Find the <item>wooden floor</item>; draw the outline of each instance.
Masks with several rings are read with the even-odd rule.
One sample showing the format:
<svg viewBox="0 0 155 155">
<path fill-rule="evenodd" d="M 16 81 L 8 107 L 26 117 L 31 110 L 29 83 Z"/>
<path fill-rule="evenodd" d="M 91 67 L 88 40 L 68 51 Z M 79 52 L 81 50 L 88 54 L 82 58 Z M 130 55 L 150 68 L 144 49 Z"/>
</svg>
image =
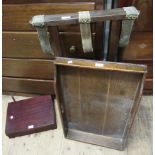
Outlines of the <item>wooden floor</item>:
<svg viewBox="0 0 155 155">
<path fill-rule="evenodd" d="M 35 134 L 19 137 L 13 139 L 9 139 L 5 134 L 5 124 L 7 104 L 8 102 L 12 101 L 12 100 L 11 96 L 8 96 L 4 95 L 3 98 L 3 151 L 3 155 L 152 155 L 152 124 L 153 116 L 152 112 L 153 106 L 153 97 L 151 96 L 144 96 L 142 99 L 137 116 L 136 116 L 131 132 L 128 140 L 128 144 L 125 150 L 123 151 L 119 151 L 98 146 L 84 143 L 71 140 L 65 139 L 63 135 L 62 128 L 60 121 L 60 119 L 57 106 L 56 107 L 57 121 L 58 127 L 56 130 L 52 130 Z M 26 97 L 15 96 L 15 99 L 18 100 L 26 98 Z"/>
</svg>

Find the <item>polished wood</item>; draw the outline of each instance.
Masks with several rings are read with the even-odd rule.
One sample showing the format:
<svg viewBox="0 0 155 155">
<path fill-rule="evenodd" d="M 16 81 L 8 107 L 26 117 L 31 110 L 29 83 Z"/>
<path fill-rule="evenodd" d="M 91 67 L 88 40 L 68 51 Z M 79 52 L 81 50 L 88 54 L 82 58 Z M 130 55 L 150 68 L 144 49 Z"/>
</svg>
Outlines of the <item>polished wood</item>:
<svg viewBox="0 0 155 155">
<path fill-rule="evenodd" d="M 113 21 L 111 22 L 110 33 L 109 45 L 108 56 L 108 61 L 117 61 L 118 57 L 118 51 L 119 39 L 121 38 L 119 38 L 121 27 L 121 22 L 119 21 Z"/>
<path fill-rule="evenodd" d="M 116 71 L 138 73 L 147 73 L 147 67 L 146 65 L 142 65 L 127 63 L 120 63 L 104 61 L 87 60 L 77 59 L 73 58 L 69 58 L 57 57 L 55 61 L 54 60 L 54 64 L 58 65 L 71 66 L 73 67 L 88 68 L 100 70 L 107 70 Z"/>
<path fill-rule="evenodd" d="M 81 34 L 77 32 L 78 33 L 71 33 L 65 32 L 61 32 L 60 35 L 61 42 L 63 46 L 62 45 L 63 50 L 62 48 L 62 53 L 63 57 L 77 58 L 86 59 L 92 59 L 96 58 L 96 55 L 97 51 L 93 52 L 84 53 L 82 47 L 81 38 Z M 96 38 L 96 34 L 92 33 L 92 37 L 93 47 L 95 46 L 96 47 L 94 44 L 95 44 L 95 40 L 99 40 Z M 98 55 L 99 55 L 103 52 L 101 51 L 102 50 L 98 51 Z M 72 51 L 71 48 L 74 47 L 74 48 Z M 70 39 L 71 38 L 73 39 Z"/>
<path fill-rule="evenodd" d="M 152 60 L 148 59 L 138 59 L 136 60 L 122 60 L 121 62 L 129 63 L 138 64 L 143 64 L 147 65 L 147 72 L 146 77 L 149 78 L 153 78 L 153 60 L 151 59 Z"/>
<path fill-rule="evenodd" d="M 148 67 L 148 72 L 146 76 L 146 80 L 152 79 L 153 75 L 153 30 L 153 1 L 151 0 L 128 0 L 126 1 L 120 0 L 117 2 L 117 6 L 120 7 L 131 5 L 136 7 L 139 11 L 140 9 L 140 14 L 138 18 L 135 22 L 133 29 L 133 33 L 132 33 L 129 45 L 125 48 L 121 49 L 122 48 L 116 49 L 119 55 L 118 56 L 118 61 L 123 62 L 130 62 L 138 64 L 146 64 Z M 144 92 L 145 94 L 149 94 L 153 93 L 153 89 L 146 89 L 148 88 L 147 84 L 143 87 L 145 88 Z M 152 88 L 151 84 L 149 84 L 149 88 Z M 114 37 L 110 38 L 113 39 L 113 38 Z"/>
<path fill-rule="evenodd" d="M 90 11 L 91 23 L 98 22 L 102 22 L 106 20 L 121 20 L 126 19 L 126 12 L 121 8 L 115 8 L 117 9 L 101 10 Z M 75 24 L 79 24 L 78 13 L 68 13 L 64 14 L 60 14 L 50 15 L 45 15 L 44 20 L 45 25 L 48 26 L 55 26 L 66 25 Z M 65 19 L 62 17 L 68 17 L 70 18 Z"/>
<path fill-rule="evenodd" d="M 145 81 L 144 88 L 147 90 L 153 90 L 153 79 L 146 79 Z"/>
<path fill-rule="evenodd" d="M 54 56 L 62 56 L 63 54 L 62 55 L 62 50 L 63 46 L 62 48 L 61 45 L 59 33 L 58 27 L 54 26 L 52 27 L 48 27 L 50 37 L 50 41 L 52 44 L 52 48 L 54 51 Z"/>
<path fill-rule="evenodd" d="M 63 3 L 72 2 L 70 3 L 77 2 L 81 2 L 81 1 L 84 2 L 86 1 L 79 0 L 79 1 L 75 0 L 69 0 L 71 1 L 65 0 L 58 0 L 60 1 L 54 0 L 21 0 L 23 1 L 19 0 L 12 0 L 14 1 L 7 0 L 3 0 L 3 4 L 22 4 L 37 3 Z M 97 8 L 101 8 L 103 7 L 99 5 L 102 5 L 102 2 L 99 0 L 98 0 L 93 1 L 97 4 Z"/>
<path fill-rule="evenodd" d="M 117 58 L 118 52 L 118 47 L 119 43 L 118 45 L 119 42 L 121 30 L 121 21 L 111 21 L 110 27 L 109 42 L 108 54 L 108 56 L 107 60 L 110 61 L 117 61 L 118 57 Z M 113 1 L 112 4 L 112 8 L 125 7 L 120 4 L 122 2 L 118 1 Z"/>
<path fill-rule="evenodd" d="M 26 135 L 30 134 L 44 131 L 52 129 L 56 129 L 56 119 L 54 107 L 54 103 L 52 97 L 49 95 L 45 95 L 47 96 L 39 96 L 28 99 L 17 101 L 11 102 L 8 104 L 6 120 L 6 126 L 5 131 L 6 135 L 10 138 L 14 138 L 14 137 Z"/>
<path fill-rule="evenodd" d="M 126 48 L 124 48 L 123 52 L 120 58 L 118 59 L 128 60 L 145 59 L 149 59 L 153 57 L 153 36 L 152 32 L 136 32 L 134 33 L 133 33 L 130 39 L 130 42 Z"/>
<path fill-rule="evenodd" d="M 6 137 L 5 133 L 3 132 L 6 130 L 2 130 L 3 142 L 3 154 L 6 155 L 10 153 L 11 151 L 11 155 L 21 155 L 21 151 L 24 155 L 34 155 L 37 149 L 37 155 L 43 155 L 45 154 L 50 155 L 52 151 L 52 155 L 82 155 L 80 154 L 89 155 L 153 155 L 153 139 L 152 141 L 153 135 L 153 96 L 143 96 L 140 104 L 139 109 L 133 124 L 127 143 L 127 148 L 123 151 L 116 150 L 108 148 L 95 145 L 85 144 L 87 143 L 78 142 L 71 140 L 66 140 L 63 135 L 59 112 L 58 108 L 57 107 L 57 102 L 55 102 L 57 120 L 57 124 L 58 124 L 57 130 L 50 130 L 46 132 L 42 132 L 40 133 L 13 139 L 13 144 L 12 144 L 10 139 Z M 5 127 L 5 123 L 6 111 L 8 105 L 7 103 L 12 101 L 11 96 L 4 96 L 6 95 L 2 96 L 2 123 L 3 121 L 2 127 Z M 15 96 L 16 101 L 23 99 L 27 97 Z M 46 147 L 50 145 L 52 147 Z"/>
<path fill-rule="evenodd" d="M 53 62 L 52 60 L 48 60 L 26 59 L 17 59 L 7 58 L 3 58 L 2 61 L 2 75 L 7 77 L 11 77 L 28 78 L 45 79 L 49 79 L 49 80 L 53 79 L 54 75 Z"/>
<path fill-rule="evenodd" d="M 37 32 L 3 32 L 2 37 L 3 44 L 2 49 L 2 54 L 3 58 L 19 58 L 24 59 L 22 58 L 35 59 L 54 59 L 54 57 L 46 54 L 42 52 L 39 42 Z M 55 55 L 58 56 L 72 57 L 81 58 L 94 59 L 95 55 L 94 53 L 83 53 L 82 48 L 81 40 L 81 36 L 79 32 L 59 32 L 58 36 L 58 31 L 56 27 L 49 27 L 51 42 L 54 49 Z M 95 46 L 94 41 L 95 43 L 96 38 L 96 34 L 92 32 L 93 45 Z M 71 46 L 75 46 L 75 51 L 70 51 Z M 101 50 L 98 49 L 98 55 L 100 55 L 101 51 Z"/>
<path fill-rule="evenodd" d="M 133 5 L 138 9 L 140 10 L 140 15 L 138 19 L 137 19 L 135 23 L 134 28 L 133 30 L 137 32 L 149 32 L 147 31 L 152 32 L 153 30 L 153 0 L 135 0 L 134 2 L 133 0 Z"/>
<path fill-rule="evenodd" d="M 30 93 L 25 93 L 15 92 L 3 91 L 2 94 L 5 95 L 17 96 L 21 96 L 28 97 L 40 96 L 40 94 L 34 94 L 32 93 L 28 94 Z"/>
<path fill-rule="evenodd" d="M 7 31 L 2 33 L 2 44 L 3 42 L 2 51 L 2 56 L 6 58 L 27 58 L 38 59 L 36 58 L 43 59 L 52 59 L 52 56 L 50 56 L 42 52 L 39 42 L 38 36 L 37 32 L 7 32 Z"/>
<path fill-rule="evenodd" d="M 54 93 L 53 80 L 42 80 L 36 79 L 20 78 L 15 78 L 7 77 L 3 77 L 2 80 L 3 85 L 2 86 L 2 91 L 7 92 L 17 92 L 33 94 L 51 94 L 53 95 Z"/>
<path fill-rule="evenodd" d="M 93 10 L 95 5 L 94 2 L 78 2 L 76 3 L 48 3 L 50 4 L 43 3 L 31 4 L 13 5 L 8 5 L 10 4 L 3 5 L 2 10 L 3 8 L 3 21 L 2 25 L 3 27 L 3 31 L 29 31 L 36 30 L 29 24 L 29 20 L 33 17 L 32 16 L 40 14 L 50 14 L 67 13 L 76 12 L 84 10 Z"/>
<path fill-rule="evenodd" d="M 124 149 L 128 135 L 138 108 L 142 94 L 146 71 L 146 66 L 142 65 L 136 65 L 124 63 L 119 63 L 99 61 L 83 60 L 67 58 L 57 58 L 54 62 L 56 71 L 55 80 L 56 81 L 55 85 L 56 95 L 61 113 L 65 137 L 71 139 L 85 142 L 99 145 L 121 150 Z"/>
</svg>

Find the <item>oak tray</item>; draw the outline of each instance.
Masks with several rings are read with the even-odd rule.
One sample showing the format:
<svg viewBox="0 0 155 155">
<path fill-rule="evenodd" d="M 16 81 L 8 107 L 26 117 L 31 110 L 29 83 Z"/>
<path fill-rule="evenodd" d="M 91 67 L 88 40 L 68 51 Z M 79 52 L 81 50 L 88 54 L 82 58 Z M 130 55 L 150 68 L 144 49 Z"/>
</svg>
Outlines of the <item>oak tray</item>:
<svg viewBox="0 0 155 155">
<path fill-rule="evenodd" d="M 12 102 L 8 104 L 7 113 L 6 123 L 6 127 L 5 132 L 8 137 L 13 138 L 13 137 L 25 135 L 38 132 L 52 129 L 56 129 L 56 123 L 54 105 L 53 98 L 49 95 L 45 95 L 47 96 L 39 96 L 28 99 L 23 100 L 19 101 Z"/>
<path fill-rule="evenodd" d="M 94 144 L 108 147 L 121 150 L 124 149 L 129 132 L 139 105 L 142 94 L 144 81 L 147 70 L 146 65 L 140 65 L 124 63 L 119 63 L 100 61 L 83 60 L 67 58 L 58 58 L 54 61 L 55 65 L 56 97 L 58 101 L 62 119 L 65 137 L 71 139 Z"/>
</svg>

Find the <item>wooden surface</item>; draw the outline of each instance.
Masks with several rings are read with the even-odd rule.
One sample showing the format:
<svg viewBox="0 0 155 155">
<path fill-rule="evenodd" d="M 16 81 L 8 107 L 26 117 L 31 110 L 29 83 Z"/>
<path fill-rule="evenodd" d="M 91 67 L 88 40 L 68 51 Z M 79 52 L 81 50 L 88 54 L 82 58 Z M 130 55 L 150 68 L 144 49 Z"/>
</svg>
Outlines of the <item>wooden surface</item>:
<svg viewBox="0 0 155 155">
<path fill-rule="evenodd" d="M 83 60 L 67 58 L 58 58 L 53 62 L 56 66 L 55 75 L 55 80 L 56 95 L 60 109 L 62 118 L 65 136 L 70 139 L 76 140 L 89 143 L 108 147 L 120 150 L 124 149 L 126 145 L 126 140 L 137 110 L 142 93 L 143 89 L 144 79 L 146 72 L 146 66 L 138 65 L 127 64 L 113 63 L 111 62 Z"/>
<path fill-rule="evenodd" d="M 133 60 L 135 59 L 131 60 L 122 60 L 122 62 L 127 63 L 138 64 L 142 64 L 147 66 L 147 72 L 146 77 L 149 78 L 153 78 L 153 60 L 147 59 L 139 59 Z"/>
<path fill-rule="evenodd" d="M 106 20 L 121 20 L 126 19 L 126 13 L 123 8 L 115 8 L 117 9 L 103 10 L 97 10 L 88 12 L 90 13 L 91 22 L 93 23 L 96 22 L 102 22 Z M 59 14 L 54 15 L 56 14 L 46 15 L 44 17 L 44 21 L 45 25 L 50 26 L 57 26 L 64 25 L 79 24 L 79 17 L 78 12 L 75 13 Z M 64 19 L 61 17 L 65 17 L 67 16 L 71 17 L 68 19 Z M 30 22 L 31 24 L 31 21 Z"/>
<path fill-rule="evenodd" d="M 145 59 L 151 59 L 153 56 L 153 36 L 152 32 L 136 32 L 134 33 L 133 33 L 130 39 L 130 41 L 129 45 L 125 48 L 124 48 L 121 58 L 118 59 L 128 60 Z"/>
<path fill-rule="evenodd" d="M 140 12 L 140 15 L 136 22 L 134 26 L 134 31 L 148 32 L 152 32 L 153 30 L 153 0 L 133 0 L 133 1 L 132 5 L 136 6 L 138 10 L 139 8 Z"/>
<path fill-rule="evenodd" d="M 48 63 L 43 60 L 53 59 L 53 56 L 48 56 L 43 53 L 40 47 L 38 36 L 35 29 L 28 23 L 31 17 L 38 14 L 48 14 L 65 13 L 69 13 L 87 10 L 92 10 L 96 9 L 98 10 L 103 8 L 103 1 L 101 0 L 86 1 L 76 0 L 62 0 L 58 1 L 54 0 L 27 0 L 29 1 L 21 0 L 15 0 L 13 1 L 3 0 L 3 43 L 3 50 L 2 52 L 3 58 L 9 58 L 9 62 L 7 59 L 7 64 L 3 62 L 3 73 L 4 79 L 9 79 L 9 85 L 6 84 L 6 80 L 3 80 L 3 93 L 19 94 L 21 93 L 25 95 L 42 94 L 48 93 L 49 94 L 53 94 L 53 86 L 52 81 L 53 69 L 49 66 L 50 62 Z M 74 56 L 81 57 L 81 48 L 80 35 L 75 35 L 80 31 L 79 25 L 71 26 L 61 26 L 58 28 L 53 28 L 49 29 L 52 43 L 54 46 L 55 53 L 60 56 L 61 54 Z M 93 29 L 93 33 L 95 33 L 98 39 L 94 39 L 96 43 L 94 48 L 98 54 L 91 56 L 86 55 L 85 58 L 100 58 L 101 54 L 102 44 L 102 24 L 98 25 L 94 25 Z M 70 49 L 72 46 L 76 46 L 76 52 L 70 54 Z M 13 86 L 17 83 L 16 89 L 13 90 Z M 60 38 L 61 46 L 58 43 L 58 38 Z M 36 58 L 39 63 L 41 64 L 36 63 Z M 62 52 L 64 48 L 66 52 Z M 24 87 L 22 82 L 20 81 L 24 81 Z M 23 65 L 24 63 L 27 67 Z M 45 67 L 46 69 L 42 69 Z M 17 71 L 19 68 L 19 72 Z M 17 60 L 10 60 L 15 59 Z M 33 87 L 36 86 L 36 88 Z"/>
<path fill-rule="evenodd" d="M 140 14 L 134 25 L 133 30 L 129 44 L 127 47 L 122 49 L 120 47 L 119 49 L 118 61 L 125 62 L 132 62 L 137 64 L 141 63 L 142 64 L 146 64 L 148 67 L 148 72 L 146 78 L 147 81 L 146 81 L 144 93 L 148 94 L 152 94 L 153 92 L 152 86 L 151 83 L 152 83 L 153 79 L 153 70 L 152 72 L 153 66 L 153 0 L 129 0 L 127 1 L 119 0 L 121 6 L 124 5 L 132 5 L 136 7 L 136 8 L 140 10 Z M 147 82 L 150 81 L 152 81 L 151 82 Z"/>
<path fill-rule="evenodd" d="M 2 79 L 3 87 L 2 85 L 2 90 L 5 92 L 14 92 L 16 94 L 18 92 L 22 93 L 37 94 L 56 94 L 54 93 L 53 80 L 40 80 L 36 79 L 20 78 L 4 77 Z"/>
<path fill-rule="evenodd" d="M 14 137 L 26 135 L 43 131 L 54 129 L 56 129 L 56 125 L 55 112 L 53 100 L 52 96 L 48 95 L 44 95 L 46 96 L 39 96 L 28 99 L 17 101 L 12 102 L 8 103 L 7 113 L 6 120 L 6 126 L 5 131 L 6 135 L 10 138 L 14 138 Z"/>
<path fill-rule="evenodd" d="M 34 27 L 33 29 L 29 23 L 29 21 L 32 17 L 32 16 L 40 14 L 53 14 L 64 13 L 77 12 L 80 10 L 93 10 L 94 8 L 94 3 L 92 2 L 82 3 L 79 2 L 75 3 L 61 3 L 37 4 L 31 4 L 13 5 L 3 5 L 3 27 L 3 31 L 22 31 L 35 30 Z"/>
<path fill-rule="evenodd" d="M 3 153 L 5 155 L 11 154 L 12 155 L 21 155 L 21 151 L 23 155 L 36 155 L 34 154 L 40 155 L 44 155 L 44 154 L 48 155 L 52 154 L 53 155 L 152 155 L 153 144 L 152 139 L 153 134 L 152 133 L 152 124 L 153 116 L 152 112 L 153 106 L 153 97 L 151 96 L 143 96 L 141 101 L 140 104 L 139 110 L 136 116 L 133 126 L 129 135 L 129 136 L 126 149 L 123 151 L 119 151 L 98 146 L 80 142 L 75 141 L 64 138 L 62 129 L 62 125 L 60 121 L 60 116 L 58 110 L 57 104 L 54 105 L 56 105 L 56 109 L 57 129 L 55 130 L 43 132 L 36 134 L 29 135 L 15 138 L 16 139 L 9 139 L 5 134 L 5 125 L 6 113 L 8 102 L 12 102 L 11 96 L 6 96 L 4 95 L 3 97 L 2 108 L 3 106 L 2 113 L 3 122 L 2 127 Z M 22 97 L 20 96 L 16 97 L 15 95 L 15 99 L 18 101 L 19 100 L 24 99 L 27 97 Z"/>
<path fill-rule="evenodd" d="M 146 90 L 147 90 L 151 89 L 152 91 L 153 87 L 153 79 L 146 79 L 144 86 Z"/>
<path fill-rule="evenodd" d="M 101 70 L 105 71 L 103 70 L 116 71 L 124 72 L 139 73 L 147 73 L 147 67 L 146 65 L 142 65 L 129 63 L 121 63 L 117 62 L 103 61 L 89 60 L 77 59 L 73 58 L 57 57 L 55 61 L 54 59 L 54 64 L 59 66 L 59 65 L 61 66 L 65 66 L 81 68 L 87 68 L 93 70 L 93 71 L 97 70 Z"/>
<path fill-rule="evenodd" d="M 51 60 L 46 60 L 28 59 L 19 59 L 3 58 L 2 61 L 2 68 L 3 72 L 2 75 L 6 77 L 10 77 L 27 78 L 33 78 L 46 80 L 46 79 L 50 80 L 53 79 L 54 75 L 53 65 L 53 61 Z"/>
<path fill-rule="evenodd" d="M 14 1 L 7 0 L 3 0 L 3 4 L 22 4 L 37 3 L 60 3 L 65 2 L 65 3 L 69 1 L 67 0 L 58 0 L 60 1 L 54 0 L 21 0 L 23 1 L 19 0 L 12 0 Z M 99 5 L 102 3 L 100 0 L 95 0 L 96 4 Z M 78 1 L 76 0 L 70 0 L 71 3 L 76 2 Z M 97 8 L 102 8 L 102 6 L 97 6 Z M 82 0 L 79 0 L 80 3 L 81 1 L 84 2 Z"/>
<path fill-rule="evenodd" d="M 3 32 L 2 36 L 2 40 L 3 44 L 2 49 L 3 51 L 2 56 L 6 58 L 33 58 L 38 59 L 36 58 L 43 59 L 52 59 L 50 58 L 52 57 L 48 56 L 42 52 L 39 41 L 37 32 L 9 32 L 5 31 L 7 32 Z"/>
</svg>

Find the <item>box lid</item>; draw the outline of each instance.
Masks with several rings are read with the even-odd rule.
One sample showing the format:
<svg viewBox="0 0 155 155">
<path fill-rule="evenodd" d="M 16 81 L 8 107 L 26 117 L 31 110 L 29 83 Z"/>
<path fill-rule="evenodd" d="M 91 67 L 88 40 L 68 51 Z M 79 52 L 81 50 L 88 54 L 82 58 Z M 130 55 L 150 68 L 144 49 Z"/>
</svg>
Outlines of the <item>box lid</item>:
<svg viewBox="0 0 155 155">
<path fill-rule="evenodd" d="M 44 96 L 39 96 L 28 99 L 12 102 L 8 104 L 7 112 L 6 125 L 5 131 L 7 136 L 11 138 L 18 136 L 20 136 L 38 132 L 48 130 L 57 128 L 56 127 L 56 121 L 55 116 L 54 103 L 52 98 L 50 95 L 46 95 Z"/>
</svg>

